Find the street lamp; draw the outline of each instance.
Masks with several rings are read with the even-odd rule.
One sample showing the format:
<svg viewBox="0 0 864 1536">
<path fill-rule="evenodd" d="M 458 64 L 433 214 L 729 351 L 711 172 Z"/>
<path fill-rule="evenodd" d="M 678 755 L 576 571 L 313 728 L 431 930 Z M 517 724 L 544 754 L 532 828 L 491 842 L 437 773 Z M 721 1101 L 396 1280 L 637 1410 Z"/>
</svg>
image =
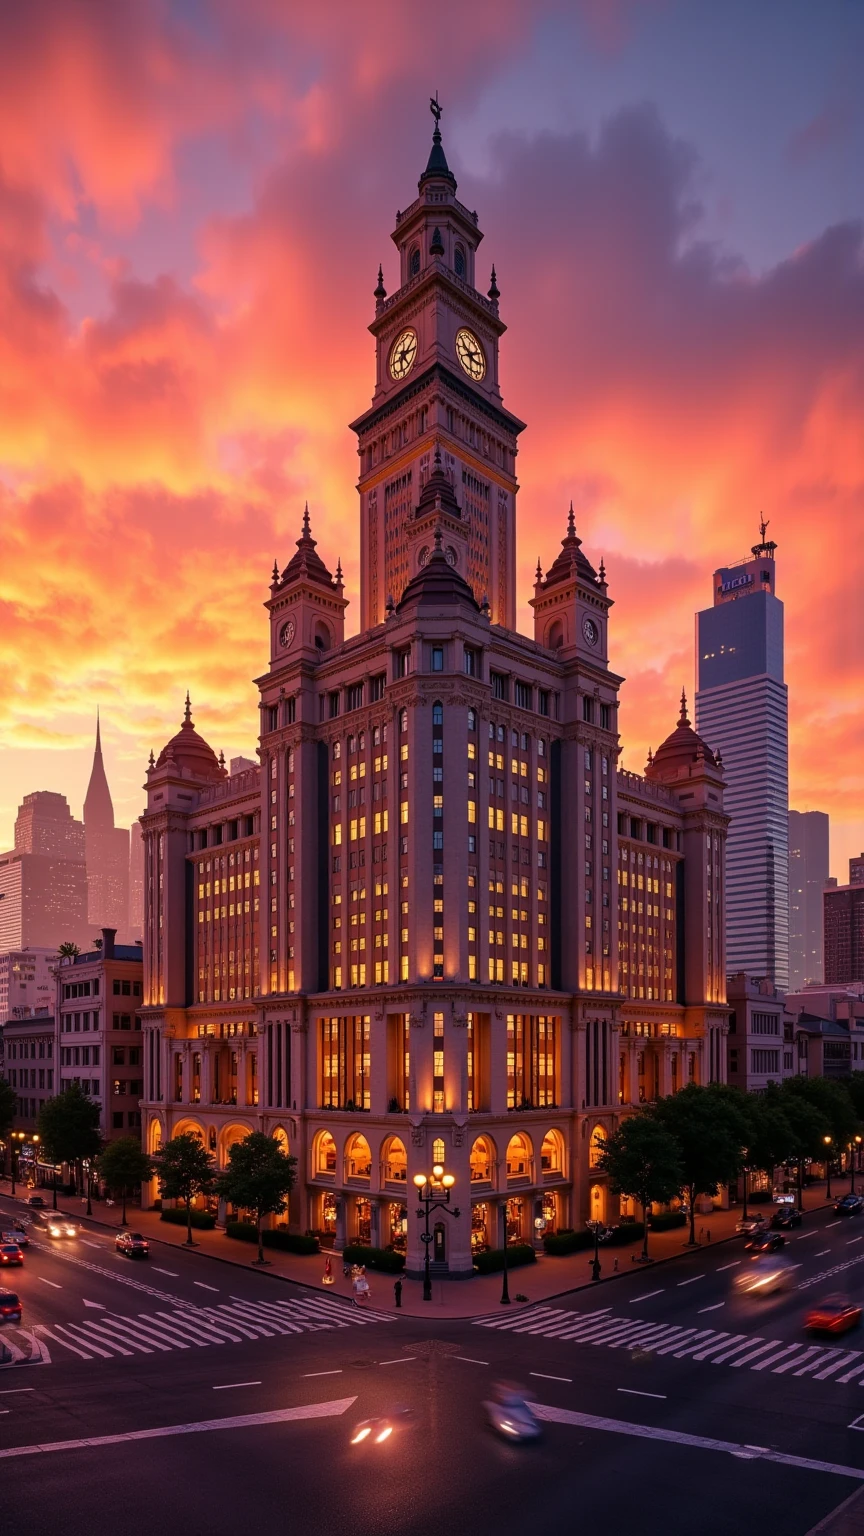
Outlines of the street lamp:
<svg viewBox="0 0 864 1536">
<path fill-rule="evenodd" d="M 860 1154 L 860 1148 L 862 1141 L 862 1136 L 859 1134 L 854 1137 L 850 1143 L 850 1192 L 855 1193 L 855 1164 L 856 1154 Z"/>
<path fill-rule="evenodd" d="M 748 1218 L 748 1180 L 749 1170 L 748 1163 L 749 1153 L 748 1149 L 742 1148 L 743 1198 L 743 1203 L 742 1218 L 746 1221 Z"/>
<path fill-rule="evenodd" d="M 418 1197 L 423 1203 L 423 1209 L 418 1211 L 418 1217 L 425 1217 L 425 1231 L 420 1235 L 425 1248 L 424 1261 L 423 1300 L 431 1302 L 432 1298 L 430 1263 L 430 1246 L 433 1240 L 433 1236 L 429 1229 L 430 1210 L 434 1208 L 457 1217 L 461 1214 L 458 1208 L 449 1209 L 450 1194 L 456 1178 L 451 1174 L 445 1173 L 442 1164 L 434 1164 L 430 1175 L 419 1173 L 415 1175 L 413 1181 L 418 1193 Z"/>
<path fill-rule="evenodd" d="M 11 1147 L 11 1194 L 14 1198 L 16 1194 L 16 1179 L 18 1155 L 20 1152 L 20 1143 L 26 1139 L 26 1133 L 22 1131 L 12 1131 L 10 1135 Z"/>
<path fill-rule="evenodd" d="M 586 1226 L 594 1235 L 594 1255 L 592 1263 L 592 1276 L 594 1283 L 600 1280 L 599 1242 L 606 1240 L 610 1234 L 611 1229 L 606 1227 L 605 1223 L 598 1219 L 590 1219 L 586 1222 Z"/>
<path fill-rule="evenodd" d="M 822 1137 L 826 1147 L 826 1170 L 827 1182 L 826 1195 L 828 1200 L 832 1199 L 831 1190 L 831 1154 L 830 1150 L 833 1138 L 829 1135 Z"/>
</svg>

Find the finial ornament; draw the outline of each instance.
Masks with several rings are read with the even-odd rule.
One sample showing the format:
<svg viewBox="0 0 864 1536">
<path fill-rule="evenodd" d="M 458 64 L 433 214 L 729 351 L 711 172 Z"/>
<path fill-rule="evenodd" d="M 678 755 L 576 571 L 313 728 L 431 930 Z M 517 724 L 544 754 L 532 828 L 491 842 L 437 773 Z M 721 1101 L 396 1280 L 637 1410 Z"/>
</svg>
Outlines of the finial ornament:
<svg viewBox="0 0 864 1536">
<path fill-rule="evenodd" d="M 305 503 L 304 508 L 302 532 L 302 536 L 305 538 L 309 538 L 311 531 L 308 504 L 308 499 Z"/>
<path fill-rule="evenodd" d="M 225 769 L 225 761 L 224 750 L 220 750 L 219 756 L 218 760 L 220 768 Z"/>
<path fill-rule="evenodd" d="M 277 586 L 279 579 L 278 562 L 274 559 L 272 575 L 272 584 Z"/>
<path fill-rule="evenodd" d="M 187 690 L 185 703 L 184 718 L 184 723 L 191 724 L 191 703 L 189 690 Z"/>
<path fill-rule="evenodd" d="M 761 543 L 765 543 L 767 528 L 769 525 L 770 520 L 764 520 L 764 514 L 760 513 L 760 525 Z"/>
<path fill-rule="evenodd" d="M 539 557 L 538 557 L 536 569 L 536 574 L 535 579 L 538 584 L 542 581 L 542 577 L 541 562 Z"/>
<path fill-rule="evenodd" d="M 682 688 L 680 707 L 679 725 L 690 725 L 687 713 L 686 691 Z"/>
<path fill-rule="evenodd" d="M 571 498 L 568 515 L 568 536 L 572 536 L 575 535 L 575 516 L 572 499 Z"/>
<path fill-rule="evenodd" d="M 148 765 L 149 769 L 153 769 L 155 765 L 155 759 L 153 750 L 151 748 L 149 756 Z"/>
<path fill-rule="evenodd" d="M 606 580 L 606 576 L 605 563 L 603 557 L 601 556 L 599 571 L 599 580 L 600 584 L 605 584 Z"/>
<path fill-rule="evenodd" d="M 442 534 L 440 524 L 438 524 L 435 529 L 433 538 L 434 540 L 435 550 L 440 552 L 442 548 Z"/>
<path fill-rule="evenodd" d="M 491 274 L 491 280 L 490 287 L 488 291 L 488 298 L 494 302 L 500 298 L 500 292 L 497 285 L 496 271 L 493 263 Z"/>
<path fill-rule="evenodd" d="M 440 136 L 440 120 L 443 110 L 438 101 L 438 92 L 436 91 L 435 96 L 430 98 L 430 110 L 435 120 L 435 124 L 434 135 Z"/>
<path fill-rule="evenodd" d="M 442 461 L 440 443 L 440 441 L 436 441 L 436 444 L 434 454 L 434 461 L 436 468 L 440 468 Z"/>
<path fill-rule="evenodd" d="M 379 263 L 378 276 L 378 282 L 373 295 L 377 300 L 382 301 L 386 298 L 386 290 L 383 281 L 383 267 Z"/>
</svg>

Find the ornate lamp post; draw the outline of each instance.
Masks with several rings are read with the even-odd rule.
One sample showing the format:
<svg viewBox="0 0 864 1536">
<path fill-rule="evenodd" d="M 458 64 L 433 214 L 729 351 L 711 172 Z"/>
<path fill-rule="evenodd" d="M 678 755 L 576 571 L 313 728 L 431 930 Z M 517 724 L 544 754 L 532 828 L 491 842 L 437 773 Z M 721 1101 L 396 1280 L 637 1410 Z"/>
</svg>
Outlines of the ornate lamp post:
<svg viewBox="0 0 864 1536">
<path fill-rule="evenodd" d="M 425 1230 L 420 1236 L 425 1248 L 424 1261 L 423 1300 L 431 1302 L 432 1298 L 430 1263 L 430 1246 L 434 1240 L 429 1228 L 430 1210 L 435 1209 L 457 1217 L 461 1214 L 458 1208 L 450 1209 L 449 1205 L 451 1190 L 456 1181 L 454 1175 L 445 1173 L 442 1164 L 434 1164 L 430 1175 L 423 1173 L 416 1174 L 413 1181 L 417 1189 L 418 1197 L 423 1203 L 423 1207 L 417 1214 L 425 1219 Z"/>
<path fill-rule="evenodd" d="M 611 1229 L 606 1227 L 605 1223 L 598 1219 L 590 1219 L 585 1223 L 588 1230 L 592 1232 L 594 1237 L 594 1255 L 592 1263 L 592 1275 L 594 1282 L 599 1281 L 600 1276 L 599 1243 L 606 1240 L 611 1233 Z"/>
<path fill-rule="evenodd" d="M 850 1144 L 850 1192 L 855 1193 L 855 1164 L 856 1158 L 860 1153 L 860 1148 L 862 1141 L 862 1136 L 859 1134 L 854 1136 Z"/>
<path fill-rule="evenodd" d="M 826 1147 L 826 1168 L 827 1182 L 826 1195 L 828 1200 L 832 1199 L 831 1188 L 831 1147 L 833 1139 L 829 1134 L 822 1137 Z"/>
<path fill-rule="evenodd" d="M 748 1215 L 748 1194 L 749 1172 L 748 1162 L 749 1154 L 748 1149 L 742 1147 L 743 1202 L 742 1218 L 747 1221 Z"/>
<path fill-rule="evenodd" d="M 26 1138 L 26 1133 L 22 1131 L 12 1131 L 10 1134 L 11 1148 L 11 1194 L 14 1198 L 16 1194 L 16 1180 L 18 1156 L 20 1151 L 20 1145 Z"/>
</svg>

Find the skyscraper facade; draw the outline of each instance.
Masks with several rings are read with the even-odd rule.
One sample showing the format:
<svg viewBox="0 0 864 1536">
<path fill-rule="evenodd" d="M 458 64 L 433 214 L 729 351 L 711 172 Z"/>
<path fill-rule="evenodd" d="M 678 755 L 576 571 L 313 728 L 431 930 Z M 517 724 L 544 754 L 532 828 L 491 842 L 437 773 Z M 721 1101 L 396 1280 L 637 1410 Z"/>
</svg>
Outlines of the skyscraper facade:
<svg viewBox="0 0 864 1536">
<path fill-rule="evenodd" d="M 826 985 L 864 982 L 864 882 L 836 887 L 824 891 L 825 981 Z"/>
<path fill-rule="evenodd" d="M 697 668 L 696 729 L 722 758 L 727 785 L 724 805 L 731 818 L 727 848 L 726 944 L 728 973 L 741 972 L 770 979 L 780 990 L 788 990 L 789 964 L 788 829 L 788 699 L 783 673 L 783 605 L 776 595 L 776 544 L 765 537 L 767 525 L 763 521 L 760 542 L 751 549 L 751 558 L 713 573 L 713 606 L 697 614 Z"/>
<path fill-rule="evenodd" d="M 820 984 L 824 980 L 823 891 L 829 877 L 829 818 L 826 813 L 815 811 L 802 812 L 789 810 L 789 970 L 791 991 L 796 991 L 803 987 Z"/>
<path fill-rule="evenodd" d="M 88 922 L 94 935 L 106 926 L 126 935 L 129 923 L 130 842 L 128 830 L 115 827 L 113 807 L 102 755 L 100 722 L 97 717 L 96 739 L 92 769 L 84 804 L 84 823 L 88 889 Z"/>
<path fill-rule="evenodd" d="M 25 796 L 15 823 L 15 848 L 0 855 L 0 954 L 34 947 L 52 950 L 65 941 L 85 943 L 87 931 L 87 885 L 83 825 L 73 818 L 65 797 L 54 792 L 38 791 Z"/>
<path fill-rule="evenodd" d="M 222 1165 L 232 1144 L 256 1127 L 272 1133 L 299 1158 L 290 1221 L 326 1234 L 403 1249 L 414 1273 L 424 1253 L 412 1182 L 439 1163 L 456 1178 L 455 1208 L 430 1234 L 437 1273 L 469 1276 L 476 1250 L 620 1212 L 597 1156 L 624 1110 L 687 1084 L 725 1079 L 724 778 L 715 757 L 682 714 L 642 776 L 617 769 L 620 677 L 610 667 L 612 601 L 603 566 L 592 566 L 569 512 L 558 552 L 534 584 L 532 634 L 515 630 L 515 451 L 522 423 L 503 408 L 498 385 L 499 289 L 476 290 L 478 219 L 459 203 L 437 127 L 417 198 L 397 219 L 398 291 L 375 290 L 376 389 L 371 410 L 352 424 L 360 442 L 361 633 L 345 638 L 345 586 L 320 557 L 307 510 L 293 557 L 273 574 L 268 597 L 269 652 L 259 683 L 259 763 L 229 773 L 193 725 L 189 701 L 181 728 L 148 767 L 144 838 L 144 1130 L 150 1152 L 179 1130 L 195 1130 Z"/>
</svg>

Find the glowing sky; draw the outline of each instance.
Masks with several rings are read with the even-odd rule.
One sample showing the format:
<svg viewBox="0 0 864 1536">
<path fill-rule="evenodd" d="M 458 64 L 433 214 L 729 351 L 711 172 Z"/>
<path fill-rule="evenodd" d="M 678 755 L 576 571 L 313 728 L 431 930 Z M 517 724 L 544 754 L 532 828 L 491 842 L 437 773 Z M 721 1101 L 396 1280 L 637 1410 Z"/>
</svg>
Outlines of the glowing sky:
<svg viewBox="0 0 864 1536">
<path fill-rule="evenodd" d="M 605 558 L 613 607 L 612 666 L 623 674 L 624 765 L 637 770 L 674 724 L 681 685 L 692 691 L 694 611 L 710 601 L 712 569 L 748 554 L 763 510 L 778 545 L 778 593 L 786 604 L 792 805 L 831 812 L 833 874 L 863 847 L 864 275 L 862 228 L 864 10 L 843 0 L 530 0 L 438 0 L 433 12 L 404 0 L 125 0 L 116 4 L 34 0 L 0 7 L 0 663 L 0 847 L 10 846 L 16 805 L 29 789 L 60 789 L 81 815 L 97 702 L 118 821 L 138 815 L 146 756 L 177 729 L 187 686 L 201 733 L 227 754 L 254 754 L 257 714 L 251 680 L 266 664 L 268 572 L 290 556 L 307 496 L 321 553 L 332 569 L 341 554 L 354 627 L 358 624 L 356 446 L 345 424 L 367 406 L 373 386 L 372 295 L 379 259 L 390 291 L 396 286 L 393 214 L 411 200 L 429 148 L 428 94 L 440 91 L 445 147 L 464 202 L 477 209 L 502 292 L 504 404 L 529 423 L 520 451 L 520 622 L 526 629 L 534 566 L 555 557 L 571 495 L 588 556 Z"/>
</svg>

